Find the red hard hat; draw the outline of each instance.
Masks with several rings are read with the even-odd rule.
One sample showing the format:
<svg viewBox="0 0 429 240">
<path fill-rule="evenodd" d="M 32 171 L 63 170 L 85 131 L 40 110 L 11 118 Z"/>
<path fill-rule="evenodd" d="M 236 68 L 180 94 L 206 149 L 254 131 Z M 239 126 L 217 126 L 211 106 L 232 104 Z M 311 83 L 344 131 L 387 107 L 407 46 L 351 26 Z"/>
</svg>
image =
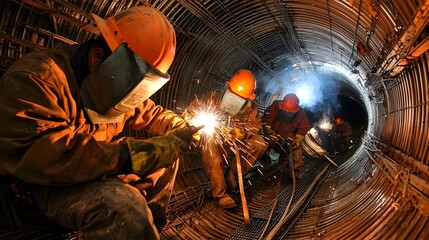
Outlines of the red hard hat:
<svg viewBox="0 0 429 240">
<path fill-rule="evenodd" d="M 290 112 L 296 113 L 299 109 L 299 101 L 298 97 L 294 94 L 293 93 L 289 93 L 288 95 L 287 93 L 280 104 L 280 109 Z"/>
<path fill-rule="evenodd" d="M 341 125 L 344 124 L 344 119 L 340 118 L 342 117 L 337 117 L 335 120 L 335 124 L 337 125 Z"/>
</svg>

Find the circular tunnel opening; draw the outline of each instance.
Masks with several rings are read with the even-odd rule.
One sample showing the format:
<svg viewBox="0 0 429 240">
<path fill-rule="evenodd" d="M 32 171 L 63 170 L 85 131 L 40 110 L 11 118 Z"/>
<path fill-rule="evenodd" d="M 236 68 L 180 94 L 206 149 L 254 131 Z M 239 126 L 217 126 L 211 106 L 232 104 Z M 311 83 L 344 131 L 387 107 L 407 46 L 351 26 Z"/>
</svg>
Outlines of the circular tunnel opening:
<svg viewBox="0 0 429 240">
<path fill-rule="evenodd" d="M 305 139 L 304 146 L 305 154 L 311 157 L 318 158 L 327 156 L 335 160 L 338 166 L 351 157 L 360 146 L 362 136 L 368 125 L 368 113 L 365 107 L 361 93 L 353 86 L 349 79 L 343 76 L 335 76 L 338 74 L 334 72 L 332 76 L 328 75 L 324 77 L 325 87 L 323 93 L 323 101 L 319 102 L 315 107 L 311 108 L 304 107 L 312 127 Z"/>
<path fill-rule="evenodd" d="M 356 99 L 344 92 L 340 91 L 339 93 L 332 93 L 329 97 L 335 99 L 335 107 L 331 105 L 332 100 L 319 104 L 317 108 L 320 111 L 314 111 L 314 109 L 304 109 L 311 124 L 312 128 L 307 134 L 304 144 L 304 149 L 307 156 L 317 158 L 326 156 L 336 159 L 337 164 L 340 164 L 353 155 L 356 150 L 361 145 L 361 138 L 367 127 L 368 123 L 368 115 L 360 98 Z M 337 125 L 338 118 L 341 118 L 345 123 Z M 350 133 L 346 133 L 348 127 Z"/>
<path fill-rule="evenodd" d="M 277 99 L 282 99 L 284 95 L 290 92 L 296 93 L 300 100 L 300 105 L 304 110 L 312 127 L 305 137 L 303 145 L 304 153 L 307 157 L 314 158 L 324 158 L 327 156 L 335 160 L 337 164 L 341 164 L 351 157 L 361 145 L 361 139 L 368 126 L 368 112 L 365 106 L 363 94 L 355 85 L 356 79 L 339 71 L 324 68 L 311 74 L 295 74 L 293 78 L 282 78 L 291 80 L 282 82 L 271 79 L 268 84 L 262 83 L 266 93 L 271 94 L 270 103 Z M 344 126 L 335 124 L 336 117 L 340 117 L 351 127 L 351 135 L 344 134 Z M 294 74 L 288 73 L 289 77 Z"/>
</svg>

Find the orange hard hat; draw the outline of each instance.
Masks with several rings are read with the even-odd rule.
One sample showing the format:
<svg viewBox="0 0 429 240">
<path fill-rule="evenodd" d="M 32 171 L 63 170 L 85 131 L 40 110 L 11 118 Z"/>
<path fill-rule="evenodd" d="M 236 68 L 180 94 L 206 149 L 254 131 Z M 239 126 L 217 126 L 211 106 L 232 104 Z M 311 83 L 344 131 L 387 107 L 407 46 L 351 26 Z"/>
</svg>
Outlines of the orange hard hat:
<svg viewBox="0 0 429 240">
<path fill-rule="evenodd" d="M 283 100 L 280 104 L 280 108 L 286 111 L 295 113 L 296 112 L 299 110 L 299 100 L 296 94 L 290 93 L 289 93 L 284 96 Z"/>
<path fill-rule="evenodd" d="M 122 43 L 127 43 L 129 48 L 155 68 L 165 74 L 172 63 L 176 52 L 176 35 L 173 27 L 164 15 L 153 7 L 141 6 L 136 7 L 132 7 L 120 12 L 116 15 L 105 20 L 94 14 L 92 16 L 98 28 L 112 51 L 113 51 Z"/>
<path fill-rule="evenodd" d="M 256 87 L 256 80 L 254 76 L 251 71 L 243 69 L 242 69 L 238 71 L 227 81 L 227 83 L 231 91 L 236 94 L 243 98 L 250 99 L 254 99 L 255 97 L 254 91 Z"/>
<path fill-rule="evenodd" d="M 337 125 L 341 125 L 344 124 L 344 119 L 340 118 L 342 117 L 337 117 L 335 120 L 335 124 Z"/>
</svg>

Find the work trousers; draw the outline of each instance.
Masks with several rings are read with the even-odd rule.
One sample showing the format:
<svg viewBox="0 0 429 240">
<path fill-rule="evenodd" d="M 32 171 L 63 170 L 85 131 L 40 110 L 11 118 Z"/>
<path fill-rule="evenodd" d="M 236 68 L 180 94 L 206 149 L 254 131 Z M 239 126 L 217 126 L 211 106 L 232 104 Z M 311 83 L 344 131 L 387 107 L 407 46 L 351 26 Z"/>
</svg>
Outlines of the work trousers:
<svg viewBox="0 0 429 240">
<path fill-rule="evenodd" d="M 227 162 L 227 156 L 232 152 L 233 146 L 217 144 L 212 138 L 208 138 L 205 145 L 202 149 L 202 158 L 205 170 L 210 180 L 210 186 L 213 197 L 220 198 L 227 196 L 226 189 L 227 191 L 227 186 L 225 178 L 224 165 L 228 164 L 233 172 L 237 175 L 236 158 L 234 157 L 231 162 Z M 239 151 L 243 176 L 245 176 L 255 163 L 263 154 L 267 149 L 268 145 L 260 135 L 254 135 L 243 141 L 235 141 Z"/>
<path fill-rule="evenodd" d="M 84 235 L 85 239 L 160 239 L 159 233 L 166 224 L 166 213 L 178 168 L 178 160 L 170 168 L 160 169 L 144 178 L 135 177 L 122 179 L 117 176 L 112 176 L 104 180 L 100 180 L 64 187 L 38 186 L 34 193 L 35 199 L 41 209 L 49 219 L 59 224 L 72 229 L 79 229 Z"/>
</svg>

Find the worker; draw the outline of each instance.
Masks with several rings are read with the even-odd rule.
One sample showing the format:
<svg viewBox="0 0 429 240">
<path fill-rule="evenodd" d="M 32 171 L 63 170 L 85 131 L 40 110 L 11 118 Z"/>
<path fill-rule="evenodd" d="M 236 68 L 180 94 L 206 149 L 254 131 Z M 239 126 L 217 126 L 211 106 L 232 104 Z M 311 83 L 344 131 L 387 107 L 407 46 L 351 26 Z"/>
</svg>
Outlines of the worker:
<svg viewBox="0 0 429 240">
<path fill-rule="evenodd" d="M 333 141 L 334 141 L 335 150 L 341 152 L 348 150 L 351 145 L 351 140 L 353 133 L 353 131 L 351 125 L 345 120 L 341 117 L 336 117 L 335 120 L 335 125 L 333 129 L 334 133 L 333 135 L 334 137 Z"/>
<path fill-rule="evenodd" d="M 266 109 L 263 116 L 262 121 L 264 125 L 264 132 L 271 136 L 278 136 L 280 141 L 276 142 L 277 144 L 272 145 L 277 152 L 280 153 L 280 160 L 282 163 L 287 165 L 287 157 L 289 146 L 291 150 L 293 158 L 293 166 L 290 168 L 294 170 L 295 177 L 299 177 L 299 172 L 303 164 L 303 158 L 302 143 L 306 134 L 310 129 L 310 125 L 307 117 L 304 111 L 300 106 L 298 97 L 293 93 L 289 93 L 284 96 L 283 100 L 276 100 L 269 106 Z"/>
<path fill-rule="evenodd" d="M 189 106 L 184 114 L 188 114 L 192 116 L 192 109 L 201 109 L 201 106 L 214 106 L 220 113 L 230 119 L 229 126 L 224 127 L 223 142 L 215 140 L 220 136 L 212 135 L 207 137 L 205 144 L 201 148 L 204 168 L 210 180 L 210 187 L 212 195 L 216 198 L 219 206 L 226 209 L 232 208 L 236 206 L 234 199 L 228 194 L 227 190 L 232 190 L 237 188 L 236 176 L 237 174 L 237 165 L 236 158 L 227 159 L 228 156 L 234 155 L 231 149 L 234 149 L 234 144 L 239 148 L 240 162 L 242 169 L 242 176 L 245 176 L 267 149 L 268 145 L 259 134 L 261 127 L 261 121 L 258 108 L 253 101 L 255 97 L 254 90 L 256 86 L 256 81 L 252 72 L 246 69 L 240 69 L 227 81 L 222 93 L 212 92 L 203 100 L 194 100 Z"/>
<path fill-rule="evenodd" d="M 86 239 L 160 239 L 159 233 L 166 223 L 166 212 L 178 167 L 177 160 L 189 147 L 193 135 L 201 127 L 191 127 L 178 115 L 154 103 L 149 97 L 169 80 L 168 70 L 174 58 L 176 42 L 174 29 L 162 13 L 151 7 L 131 7 L 107 19 L 92 15 L 102 36 L 79 45 L 56 49 L 40 50 L 24 56 L 9 68 L 0 81 L 0 169 L 11 176 L 32 186 L 30 190 L 38 206 L 49 219 L 68 228 L 80 230 Z M 124 127 L 134 130 L 144 130 L 155 136 L 147 139 L 120 137 Z M 117 178 L 119 174 L 134 174 L 140 177 L 139 186 L 145 186 L 139 189 Z"/>
</svg>

